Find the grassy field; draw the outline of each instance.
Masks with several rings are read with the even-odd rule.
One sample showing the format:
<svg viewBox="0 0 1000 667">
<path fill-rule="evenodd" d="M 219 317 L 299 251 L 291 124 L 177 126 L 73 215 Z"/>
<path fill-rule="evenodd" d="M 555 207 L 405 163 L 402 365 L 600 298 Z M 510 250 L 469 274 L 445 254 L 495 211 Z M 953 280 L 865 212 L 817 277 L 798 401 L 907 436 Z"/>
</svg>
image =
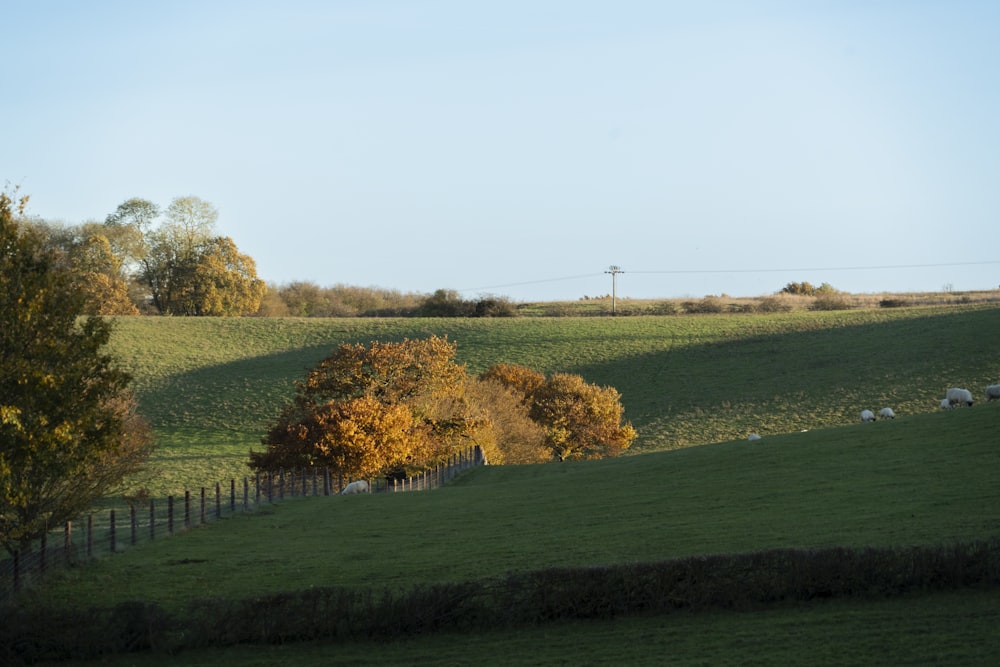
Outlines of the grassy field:
<svg viewBox="0 0 1000 667">
<path fill-rule="evenodd" d="M 992 665 L 1000 652 L 1000 594 L 994 591 L 963 591 L 864 604 L 837 602 L 743 614 L 720 614 L 622 618 L 608 622 L 572 622 L 533 628 L 475 634 L 442 634 L 374 645 L 370 642 L 310 642 L 281 645 L 253 645 L 191 651 L 174 656 L 151 654 L 118 656 L 92 663 L 114 667 L 204 667 L 293 665 L 303 667 L 368 664 L 449 667 L 476 665 L 586 666 L 615 664 L 689 667 L 751 665 L 809 665 L 813 667 L 840 667 L 882 665 Z"/>
<path fill-rule="evenodd" d="M 891 405 L 900 416 L 933 412 L 948 386 L 965 386 L 981 398 L 983 386 L 1000 380 L 1000 351 L 991 341 L 1000 324 L 1000 306 L 961 306 L 753 315 L 701 315 L 666 317 L 469 319 L 285 319 L 120 318 L 111 350 L 134 375 L 142 409 L 152 422 L 160 443 L 150 474 L 136 482 L 160 496 L 245 475 L 248 450 L 257 447 L 267 424 L 294 392 L 293 382 L 340 343 L 446 335 L 458 344 L 458 360 L 475 374 L 495 363 L 518 363 L 546 372 L 576 372 L 592 383 L 614 386 L 621 394 L 626 416 L 640 433 L 631 453 L 644 453 L 745 438 L 751 432 L 769 435 L 854 423 L 861 409 Z"/>
<path fill-rule="evenodd" d="M 151 419 L 162 444 L 145 483 L 159 495 L 244 474 L 244 458 L 299 377 L 340 342 L 401 339 L 446 334 L 458 343 L 459 359 L 476 373 L 499 361 L 582 374 L 590 382 L 615 386 L 640 437 L 631 455 L 604 461 L 478 468 L 445 489 L 425 493 L 287 500 L 265 510 L 217 522 L 55 575 L 26 593 L 25 603 L 78 609 L 143 599 L 177 612 L 206 599 L 234 599 L 318 587 L 404 590 L 415 585 L 478 580 L 553 567 L 588 567 L 780 548 L 869 547 L 941 544 L 1000 536 L 1000 458 L 996 451 L 1000 403 L 942 412 L 937 405 L 948 386 L 967 386 L 981 400 L 983 387 L 1000 378 L 1000 348 L 990 342 L 1000 322 L 997 306 L 962 306 L 766 315 L 488 320 L 240 320 L 133 318 L 120 320 L 113 349 L 135 376 L 143 410 Z M 599 623 L 561 623 L 511 632 L 427 636 L 388 644 L 315 642 L 277 647 L 247 647 L 108 659 L 106 665 L 343 664 L 362 660 L 398 664 L 605 664 L 613 660 L 637 664 L 990 664 L 1000 653 L 995 635 L 999 594 L 993 589 L 917 595 L 880 601 L 841 600 L 744 614 L 720 613 L 623 618 Z M 898 419 L 860 425 L 858 412 L 891 404 Z M 765 435 L 760 443 L 745 442 L 750 430 Z"/>
<path fill-rule="evenodd" d="M 204 598 L 239 598 L 313 587 L 405 588 L 414 584 L 468 580 L 547 568 L 657 561 L 699 554 L 747 552 L 779 547 L 892 546 L 945 543 L 1000 535 L 1000 458 L 995 453 L 1000 404 L 769 437 L 757 443 L 731 442 L 601 461 L 475 469 L 450 487 L 426 493 L 288 500 L 260 513 L 227 519 L 56 575 L 29 593 L 31 601 L 56 605 L 105 606 L 136 598 L 179 611 Z M 668 618 L 621 619 L 606 623 L 576 623 L 475 637 L 425 637 L 386 646 L 312 643 L 305 646 L 260 649 L 261 656 L 303 664 L 368 657 L 395 664 L 433 664 L 437 654 L 445 664 L 460 664 L 478 651 L 503 651 L 505 664 L 565 664 L 566 654 L 582 656 L 627 656 L 638 663 L 653 664 L 665 649 L 678 664 L 739 664 L 750 650 L 760 663 L 857 664 L 891 662 L 907 654 L 906 664 L 982 664 L 998 650 L 994 631 L 1000 593 L 993 591 L 931 594 L 871 603 L 842 601 L 752 614 L 673 615 Z M 221 665 L 255 651 L 238 648 L 235 653 L 212 651 L 184 654 L 183 664 Z M 790 641 L 773 641 L 791 631 Z M 125 658 L 108 664 L 136 664 Z"/>
</svg>

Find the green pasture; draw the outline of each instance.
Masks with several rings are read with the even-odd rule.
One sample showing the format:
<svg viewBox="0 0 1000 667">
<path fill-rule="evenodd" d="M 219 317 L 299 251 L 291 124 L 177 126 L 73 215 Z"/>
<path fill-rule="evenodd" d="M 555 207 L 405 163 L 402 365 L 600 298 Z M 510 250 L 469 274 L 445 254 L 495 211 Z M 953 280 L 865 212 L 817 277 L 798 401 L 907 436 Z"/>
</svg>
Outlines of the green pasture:
<svg viewBox="0 0 1000 667">
<path fill-rule="evenodd" d="M 943 411 L 937 405 L 949 386 L 967 386 L 981 399 L 983 386 L 1000 380 L 1000 348 L 992 340 L 1000 320 L 996 306 L 956 306 L 826 313 L 622 318 L 528 318 L 512 320 L 366 320 L 126 318 L 119 321 L 112 350 L 134 374 L 142 406 L 161 442 L 145 484 L 158 495 L 243 476 L 245 456 L 304 372 L 339 343 L 445 335 L 458 342 L 458 359 L 476 373 L 499 361 L 582 374 L 590 382 L 615 386 L 640 437 L 630 455 L 608 460 L 477 468 L 440 490 L 400 494 L 293 499 L 217 521 L 49 576 L 23 593 L 23 603 L 80 609 L 142 599 L 176 612 L 207 598 L 238 599 L 315 587 L 403 590 L 417 585 L 487 579 L 548 568 L 652 562 L 687 556 L 794 548 L 936 545 L 1000 536 L 1000 403 Z M 996 590 L 970 590 L 873 601 L 841 600 L 748 613 L 677 614 L 552 625 L 468 636 L 440 634 L 386 644 L 322 642 L 108 658 L 108 665 L 344 664 L 363 660 L 395 664 L 813 664 L 989 664 L 998 655 Z M 859 410 L 892 405 L 899 418 L 861 425 Z M 751 430 L 764 435 L 760 442 L 745 441 Z"/>
<path fill-rule="evenodd" d="M 993 340 L 1000 325 L 1000 308 L 996 304 L 778 314 L 489 319 L 119 318 L 110 349 L 133 374 L 143 413 L 151 420 L 160 443 L 148 475 L 134 482 L 160 496 L 245 476 L 247 452 L 259 444 L 268 423 L 293 394 L 295 381 L 340 343 L 446 335 L 458 345 L 458 360 L 475 374 L 495 363 L 518 363 L 543 372 L 576 372 L 592 383 L 614 386 L 621 394 L 626 416 L 640 433 L 630 453 L 645 453 L 744 438 L 753 431 L 766 436 L 854 423 L 861 409 L 889 405 L 901 416 L 935 412 L 948 386 L 967 386 L 980 398 L 985 385 L 1000 381 L 1000 349 Z"/>
<path fill-rule="evenodd" d="M 606 460 L 523 466 L 490 466 L 474 469 L 444 489 L 428 492 L 288 499 L 255 513 L 224 519 L 175 538 L 146 543 L 83 568 L 60 572 L 41 591 L 57 592 L 60 603 L 84 605 L 142 599 L 178 609 L 200 597 L 239 597 L 312 587 L 406 588 L 415 584 L 464 581 L 536 569 L 658 561 L 701 554 L 750 552 L 779 547 L 898 546 L 945 543 L 1000 535 L 1000 463 L 996 438 L 1000 404 L 764 438 L 756 443 L 740 441 Z"/>
<path fill-rule="evenodd" d="M 424 583 L 476 580 L 543 568 L 657 561 L 692 555 L 756 551 L 779 547 L 900 546 L 947 543 L 1000 535 L 1000 464 L 996 436 L 1000 404 L 766 437 L 757 443 L 738 441 L 596 461 L 477 468 L 443 489 L 428 492 L 286 500 L 255 513 L 225 519 L 57 574 L 26 592 L 26 602 L 89 608 L 140 599 L 178 611 L 202 598 L 245 598 L 276 592 L 328 586 L 397 590 Z M 466 664 L 472 655 L 489 664 L 500 653 L 504 664 L 566 664 L 567 655 L 592 665 L 618 654 L 637 664 L 654 664 L 668 654 L 676 664 L 743 664 L 750 653 L 762 664 L 979 664 L 996 653 L 997 592 L 991 590 L 921 595 L 876 602 L 838 601 L 745 614 L 674 615 L 593 623 L 573 623 L 473 636 L 434 635 L 385 645 L 316 643 L 281 647 L 247 647 L 182 654 L 183 664 L 266 664 L 271 660 L 308 664 L 348 662 L 361 656 L 393 664 Z M 137 659 L 125 657 L 106 664 L 138 664 Z M 172 664 L 162 655 L 144 665 Z"/>
</svg>

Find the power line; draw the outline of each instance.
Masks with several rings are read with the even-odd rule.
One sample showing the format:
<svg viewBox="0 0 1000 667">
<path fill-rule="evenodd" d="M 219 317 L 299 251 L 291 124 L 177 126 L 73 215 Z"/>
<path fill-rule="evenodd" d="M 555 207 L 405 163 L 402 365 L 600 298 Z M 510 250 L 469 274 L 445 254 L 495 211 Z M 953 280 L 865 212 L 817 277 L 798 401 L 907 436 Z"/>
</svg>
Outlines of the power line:
<svg viewBox="0 0 1000 667">
<path fill-rule="evenodd" d="M 759 269 L 715 269 L 671 270 L 629 271 L 633 274 L 699 274 L 722 273 L 760 273 L 795 272 L 842 271 L 877 270 L 946 267 L 1000 264 L 1000 261 L 980 261 L 974 262 L 919 264 L 869 266 L 835 267 L 791 268 Z"/>
<path fill-rule="evenodd" d="M 902 269 L 952 267 L 1000 264 L 1000 261 L 978 261 L 970 262 L 935 263 L 890 265 L 796 268 L 742 269 L 689 269 L 629 271 L 630 274 L 714 274 L 737 273 L 743 274 L 762 273 L 839 271 L 887 270 Z M 460 293 L 557 282 L 598 277 L 603 273 L 588 273 L 578 275 L 501 284 L 479 287 L 458 289 Z"/>
<path fill-rule="evenodd" d="M 589 273 L 579 275 L 555 278 L 543 279 L 487 286 L 470 288 L 465 288 L 456 290 L 460 292 L 475 291 L 501 288 L 537 284 L 574 280 L 594 277 L 602 275 L 602 273 Z"/>
</svg>

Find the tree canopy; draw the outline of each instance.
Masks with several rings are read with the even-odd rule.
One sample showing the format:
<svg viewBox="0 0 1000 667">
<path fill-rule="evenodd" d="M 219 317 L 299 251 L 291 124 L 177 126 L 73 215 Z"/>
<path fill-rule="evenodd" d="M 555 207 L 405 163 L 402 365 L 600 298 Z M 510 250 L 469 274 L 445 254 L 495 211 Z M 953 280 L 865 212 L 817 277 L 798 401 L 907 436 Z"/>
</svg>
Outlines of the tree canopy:
<svg viewBox="0 0 1000 667">
<path fill-rule="evenodd" d="M 0 349 L 0 543 L 9 551 L 20 550 L 49 529 L 77 516 L 141 466 L 152 447 L 149 428 L 136 412 L 128 374 L 116 367 L 104 350 L 112 332 L 110 322 L 98 317 L 84 317 L 88 297 L 42 236 L 28 226 L 18 224 L 15 214 L 23 211 L 23 201 L 0 192 Z"/>
<path fill-rule="evenodd" d="M 550 378 L 522 366 L 500 364 L 476 378 L 454 361 L 457 345 L 434 335 L 428 339 L 341 345 L 297 383 L 294 401 L 283 409 L 262 441 L 266 451 L 250 453 L 250 466 L 258 470 L 324 465 L 345 476 L 369 477 L 394 472 L 419 470 L 475 443 L 493 463 L 535 463 L 547 460 L 612 456 L 628 448 L 637 435 L 630 424 L 623 424 L 620 397 L 613 388 L 590 385 L 577 375 L 555 374 Z"/>
</svg>

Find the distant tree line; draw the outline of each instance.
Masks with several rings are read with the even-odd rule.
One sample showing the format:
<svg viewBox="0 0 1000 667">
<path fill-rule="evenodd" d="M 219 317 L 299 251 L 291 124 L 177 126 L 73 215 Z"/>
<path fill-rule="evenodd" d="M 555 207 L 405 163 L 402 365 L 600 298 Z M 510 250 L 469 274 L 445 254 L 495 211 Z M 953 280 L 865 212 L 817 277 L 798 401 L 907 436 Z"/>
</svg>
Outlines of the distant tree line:
<svg viewBox="0 0 1000 667">
<path fill-rule="evenodd" d="M 432 294 L 404 293 L 394 290 L 343 285 L 324 287 L 305 281 L 270 287 L 257 276 L 255 262 L 250 256 L 240 252 L 233 239 L 215 233 L 218 210 L 210 203 L 195 196 L 177 197 L 164 209 L 147 199 L 135 198 L 124 201 L 101 222 L 91 221 L 76 225 L 52 222 L 18 212 L 18 224 L 40 238 L 46 250 L 51 251 L 61 270 L 69 272 L 74 286 L 86 295 L 85 313 L 91 315 L 255 316 L 334 317 L 511 317 L 519 314 L 508 298 L 489 295 L 465 300 L 454 290 L 439 289 Z"/>
<path fill-rule="evenodd" d="M 326 317 L 518 317 L 519 313 L 515 304 L 505 297 L 486 295 L 473 299 L 464 299 L 454 290 L 440 289 L 429 295 L 378 288 L 337 285 L 330 287 L 321 287 L 311 282 L 294 282 L 289 284 L 270 288 L 262 302 L 259 314 L 263 316 Z"/>
<path fill-rule="evenodd" d="M 214 233 L 218 212 L 209 202 L 191 196 L 175 198 L 164 211 L 148 200 L 135 198 L 125 201 L 102 222 L 92 221 L 77 225 L 52 223 L 36 218 L 24 217 L 18 222 L 41 238 L 46 251 L 51 252 L 59 268 L 68 272 L 74 285 L 86 295 L 85 315 L 125 315 L 148 314 L 196 316 L 237 316 L 257 313 L 267 286 L 257 275 L 254 259 L 240 252 L 232 239 Z"/>
</svg>

